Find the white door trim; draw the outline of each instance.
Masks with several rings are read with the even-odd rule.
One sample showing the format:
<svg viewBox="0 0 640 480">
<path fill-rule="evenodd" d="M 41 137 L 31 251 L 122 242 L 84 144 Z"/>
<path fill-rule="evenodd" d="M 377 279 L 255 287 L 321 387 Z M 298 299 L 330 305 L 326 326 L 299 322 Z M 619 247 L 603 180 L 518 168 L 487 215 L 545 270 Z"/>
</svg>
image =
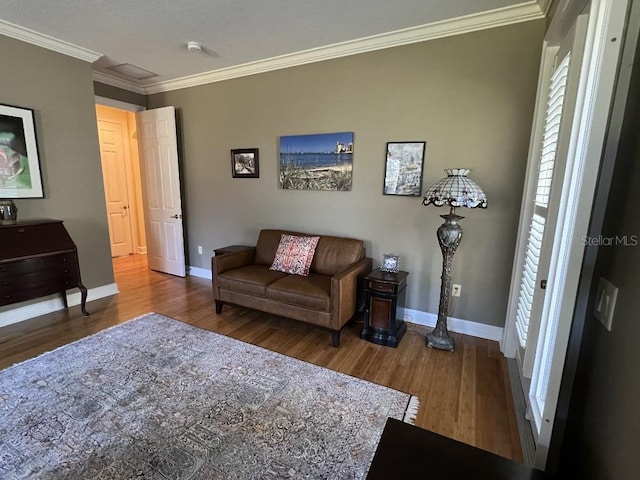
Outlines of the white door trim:
<svg viewBox="0 0 640 480">
<path fill-rule="evenodd" d="M 95 95 L 95 103 L 101 105 L 127 111 L 133 112 L 137 112 L 146 110 L 146 107 L 117 100 L 106 97 Z"/>
</svg>

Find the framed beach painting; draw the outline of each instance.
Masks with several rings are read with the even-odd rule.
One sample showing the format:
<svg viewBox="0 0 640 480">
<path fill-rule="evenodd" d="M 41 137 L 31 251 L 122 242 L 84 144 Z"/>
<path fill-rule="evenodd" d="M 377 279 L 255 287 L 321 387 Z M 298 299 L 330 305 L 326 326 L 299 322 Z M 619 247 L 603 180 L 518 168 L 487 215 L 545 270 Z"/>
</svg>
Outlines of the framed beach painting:
<svg viewBox="0 0 640 480">
<path fill-rule="evenodd" d="M 43 198 L 43 192 L 39 158 L 36 139 L 33 110 L 29 109 L 6 105 L 0 105 L 0 198 Z"/>
<path fill-rule="evenodd" d="M 289 136 L 280 136 L 280 145 L 279 185 L 281 189 L 304 190 L 350 191 L 352 187 L 352 178 L 354 143 L 354 137 L 353 132 L 342 132 L 338 133 L 331 133 Z"/>
<path fill-rule="evenodd" d="M 237 149 L 231 150 L 232 174 L 232 178 L 259 178 L 259 150 L 256 148 L 249 148 L 245 149 Z"/>
<path fill-rule="evenodd" d="M 419 142 L 388 142 L 387 145 L 383 194 L 388 195 L 411 196 L 420 196 L 421 194 L 425 147 L 426 142 L 423 141 Z"/>
</svg>

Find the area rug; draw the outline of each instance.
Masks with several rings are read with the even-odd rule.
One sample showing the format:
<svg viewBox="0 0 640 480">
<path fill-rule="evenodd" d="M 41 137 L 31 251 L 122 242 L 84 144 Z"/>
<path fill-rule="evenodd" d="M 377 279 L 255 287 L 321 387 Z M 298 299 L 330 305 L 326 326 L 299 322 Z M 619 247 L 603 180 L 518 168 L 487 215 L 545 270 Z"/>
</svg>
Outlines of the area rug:
<svg viewBox="0 0 640 480">
<path fill-rule="evenodd" d="M 303 478 L 310 479 L 353 479 L 365 477 L 388 416 L 407 421 L 418 410 L 416 397 L 257 347 L 156 314 L 148 314 L 14 366 L 0 372 L 0 478 L 5 479 L 267 479 Z"/>
</svg>

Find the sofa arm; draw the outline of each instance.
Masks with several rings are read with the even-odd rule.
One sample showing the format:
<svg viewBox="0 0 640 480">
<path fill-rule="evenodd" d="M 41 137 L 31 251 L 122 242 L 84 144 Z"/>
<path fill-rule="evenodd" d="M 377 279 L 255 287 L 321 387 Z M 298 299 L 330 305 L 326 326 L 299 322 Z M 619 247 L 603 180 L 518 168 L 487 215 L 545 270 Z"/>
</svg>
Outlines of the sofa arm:
<svg viewBox="0 0 640 480">
<path fill-rule="evenodd" d="M 218 275 L 223 272 L 229 270 L 253 263 L 255 255 L 255 247 L 250 247 L 248 249 L 212 257 L 211 260 L 212 284 L 213 294 L 216 301 L 216 313 L 221 313 L 222 305 L 218 303 L 220 297 L 219 290 Z"/>
<path fill-rule="evenodd" d="M 372 268 L 372 258 L 365 257 L 333 276 L 331 281 L 332 323 L 332 328 L 339 330 L 345 324 L 352 318 L 356 311 L 358 278 L 371 272 Z"/>
<path fill-rule="evenodd" d="M 251 264 L 253 263 L 256 251 L 255 247 L 251 247 L 244 250 L 223 254 L 224 255 L 214 256 L 211 259 L 211 265 L 212 277 L 215 277 L 215 275 L 223 272 L 232 269 Z"/>
</svg>

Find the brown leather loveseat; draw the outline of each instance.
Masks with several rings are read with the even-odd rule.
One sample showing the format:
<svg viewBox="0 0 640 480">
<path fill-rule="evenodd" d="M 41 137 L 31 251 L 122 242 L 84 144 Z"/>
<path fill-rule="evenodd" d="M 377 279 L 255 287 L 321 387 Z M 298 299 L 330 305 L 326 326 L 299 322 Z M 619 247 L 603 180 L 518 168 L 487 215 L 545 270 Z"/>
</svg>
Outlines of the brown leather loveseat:
<svg viewBox="0 0 640 480">
<path fill-rule="evenodd" d="M 270 270 L 282 235 L 313 236 L 309 234 L 270 229 L 261 230 L 255 247 L 218 256 L 212 257 L 212 279 L 216 313 L 220 314 L 224 303 L 234 304 L 302 321 L 331 329 L 333 346 L 338 347 L 341 328 L 352 318 L 356 311 L 358 278 L 369 273 L 372 267 L 372 259 L 366 257 L 363 241 L 350 238 L 320 235 L 315 251 L 308 276 L 296 275 Z"/>
</svg>

